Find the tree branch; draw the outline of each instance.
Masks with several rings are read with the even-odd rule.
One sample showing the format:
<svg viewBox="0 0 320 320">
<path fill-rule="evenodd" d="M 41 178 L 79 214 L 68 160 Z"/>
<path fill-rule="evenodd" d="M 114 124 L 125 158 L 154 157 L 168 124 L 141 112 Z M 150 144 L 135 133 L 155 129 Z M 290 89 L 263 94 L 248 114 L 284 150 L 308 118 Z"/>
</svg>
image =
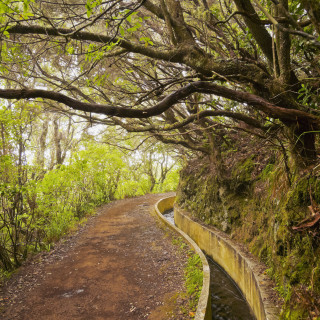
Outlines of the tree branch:
<svg viewBox="0 0 320 320">
<path fill-rule="evenodd" d="M 111 42 L 116 43 L 118 47 L 121 47 L 129 52 L 141 54 L 149 58 L 170 62 L 174 62 L 183 63 L 192 68 L 203 75 L 210 77 L 214 74 L 231 79 L 236 79 L 248 81 L 248 78 L 252 79 L 252 74 L 255 72 L 261 76 L 255 78 L 268 80 L 268 75 L 254 64 L 241 63 L 232 60 L 222 63 L 204 52 L 193 43 L 191 46 L 189 42 L 186 46 L 177 46 L 170 50 L 162 50 L 156 47 L 146 46 L 119 38 L 88 32 L 81 31 L 69 37 L 71 39 L 95 42 L 108 44 Z M 55 29 L 50 27 L 18 25 L 13 26 L 6 29 L 10 34 L 43 35 L 60 37 L 73 31 L 71 29 L 59 28 Z M 268 85 L 264 82 L 258 84 L 266 89 Z"/>
<path fill-rule="evenodd" d="M 158 49 L 152 49 L 150 46 L 148 47 L 119 38 L 85 31 L 81 31 L 74 34 L 72 29 L 60 28 L 45 27 L 39 26 L 34 26 L 20 25 L 21 24 L 10 27 L 6 29 L 11 34 L 34 34 L 52 36 L 65 37 L 76 40 L 82 40 L 108 44 L 111 42 L 115 43 L 119 46 L 131 52 L 142 54 L 148 56 L 152 58 L 159 59 L 167 61 L 174 61 L 173 57 L 177 54 L 176 50 L 168 51 L 162 51 Z"/>
<path fill-rule="evenodd" d="M 272 39 L 271 37 L 263 25 L 261 25 L 260 19 L 253 6 L 252 5 L 250 0 L 233 0 L 239 11 L 248 13 L 242 17 L 250 30 L 257 43 L 271 64 L 273 64 L 272 43 Z"/>
<path fill-rule="evenodd" d="M 0 89 L 0 98 L 11 99 L 23 99 L 42 98 L 52 100 L 66 105 L 73 109 L 81 111 L 89 112 L 113 116 L 131 118 L 147 118 L 159 115 L 183 99 L 196 92 L 208 94 L 213 94 L 219 96 L 252 106 L 257 110 L 261 111 L 271 117 L 279 119 L 284 122 L 291 123 L 306 123 L 311 124 L 318 128 L 320 124 L 320 117 L 299 110 L 279 107 L 264 99 L 256 95 L 247 92 L 235 90 L 204 81 L 198 81 L 191 83 L 167 96 L 154 106 L 146 109 L 133 109 L 129 107 L 120 107 L 118 106 L 83 102 L 69 97 L 63 94 L 58 92 L 35 89 Z"/>
<path fill-rule="evenodd" d="M 221 116 L 228 117 L 235 120 L 241 121 L 255 128 L 264 130 L 263 126 L 260 121 L 243 114 L 235 112 L 222 110 L 206 110 L 200 112 L 196 114 L 193 114 L 187 118 L 179 122 L 176 122 L 170 125 L 166 125 L 162 127 L 159 124 L 158 126 L 154 125 L 149 125 L 149 126 L 132 123 L 125 123 L 114 118 L 115 123 L 122 126 L 125 129 L 131 132 L 144 132 L 153 131 L 157 132 L 170 131 L 181 128 L 195 121 L 208 117 L 212 117 Z"/>
<path fill-rule="evenodd" d="M 275 26 L 280 30 L 288 33 L 297 35 L 305 38 L 311 41 L 312 41 L 313 45 L 314 45 L 320 48 L 320 42 L 316 39 L 319 39 L 317 37 L 309 34 L 305 32 L 298 30 L 294 30 L 284 27 L 280 24 L 278 22 L 260 3 L 258 0 L 253 0 L 255 3 L 259 8 Z"/>
</svg>

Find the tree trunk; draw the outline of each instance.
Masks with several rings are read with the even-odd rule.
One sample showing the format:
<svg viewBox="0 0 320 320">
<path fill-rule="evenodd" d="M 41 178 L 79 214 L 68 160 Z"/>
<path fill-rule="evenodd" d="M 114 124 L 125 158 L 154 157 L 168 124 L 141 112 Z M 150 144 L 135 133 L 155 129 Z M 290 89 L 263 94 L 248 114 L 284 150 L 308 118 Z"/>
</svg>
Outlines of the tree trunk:
<svg viewBox="0 0 320 320">
<path fill-rule="evenodd" d="M 316 154 L 315 139 L 315 135 L 314 131 L 312 127 L 306 124 L 299 124 L 290 128 L 290 136 L 291 152 L 297 168 L 304 168 L 315 163 L 317 158 Z"/>
<path fill-rule="evenodd" d="M 49 120 L 46 118 L 43 123 L 42 128 L 42 130 L 39 139 L 39 149 L 37 153 L 37 156 L 36 161 L 40 169 L 44 169 L 45 164 L 45 160 L 46 142 L 48 131 Z"/>
<path fill-rule="evenodd" d="M 216 138 L 213 134 L 208 134 L 208 138 L 209 138 L 211 153 L 210 151 L 209 157 L 211 165 L 211 167 L 215 170 L 218 181 L 223 181 L 225 177 L 226 172 L 224 162 L 221 153 L 220 145 L 217 143 Z"/>
<path fill-rule="evenodd" d="M 59 130 L 59 126 L 58 119 L 56 119 L 53 121 L 54 127 L 54 141 L 56 157 L 56 164 L 58 165 L 62 164 L 63 160 L 62 158 L 61 141 L 62 140 L 61 133 Z"/>
<path fill-rule="evenodd" d="M 318 33 L 320 34 L 320 5 L 319 0 L 303 0 L 302 3 L 308 14 L 310 18 Z"/>
</svg>

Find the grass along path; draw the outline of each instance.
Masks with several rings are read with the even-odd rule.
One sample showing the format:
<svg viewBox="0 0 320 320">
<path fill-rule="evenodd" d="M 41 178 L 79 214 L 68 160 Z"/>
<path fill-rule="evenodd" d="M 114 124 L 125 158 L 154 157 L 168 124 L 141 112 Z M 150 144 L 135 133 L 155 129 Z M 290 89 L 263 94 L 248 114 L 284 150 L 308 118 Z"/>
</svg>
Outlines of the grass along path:
<svg viewBox="0 0 320 320">
<path fill-rule="evenodd" d="M 185 270 L 188 258 L 184 251 L 172 241 L 172 235 L 161 227 L 155 217 L 150 214 L 152 206 L 161 198 L 168 195 L 147 195 L 142 197 L 117 201 L 106 205 L 99 209 L 99 214 L 90 218 L 87 224 L 75 234 L 57 244 L 55 249 L 49 253 L 43 253 L 32 258 L 1 288 L 0 297 L 1 307 L 0 319 L 30 320 L 35 319 L 58 320 L 71 319 L 107 319 L 111 320 L 138 319 L 162 320 L 175 319 L 192 319 L 192 312 L 189 308 L 189 302 L 185 294 Z"/>
</svg>

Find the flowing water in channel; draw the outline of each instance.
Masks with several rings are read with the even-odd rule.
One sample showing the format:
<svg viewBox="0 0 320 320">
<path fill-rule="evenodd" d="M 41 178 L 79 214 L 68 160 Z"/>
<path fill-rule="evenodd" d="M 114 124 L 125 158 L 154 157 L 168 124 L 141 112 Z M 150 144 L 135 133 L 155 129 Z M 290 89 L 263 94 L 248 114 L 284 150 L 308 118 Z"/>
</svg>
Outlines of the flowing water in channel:
<svg viewBox="0 0 320 320">
<path fill-rule="evenodd" d="M 241 291 L 227 273 L 216 263 L 211 258 L 207 256 L 210 268 L 210 287 L 211 299 L 212 319 L 217 320 L 254 320 L 255 318 L 247 302 L 243 296 Z"/>
<path fill-rule="evenodd" d="M 210 268 L 210 285 L 211 297 L 212 319 L 215 320 L 254 320 L 255 318 L 249 306 L 238 287 L 226 272 L 216 263 L 211 258 L 207 256 Z M 168 210 L 162 214 L 171 224 L 174 224 L 174 219 L 173 210 Z"/>
<path fill-rule="evenodd" d="M 174 211 L 172 210 L 168 210 L 164 212 L 163 215 L 166 219 L 168 221 L 172 224 L 175 225 L 174 218 Z"/>
</svg>

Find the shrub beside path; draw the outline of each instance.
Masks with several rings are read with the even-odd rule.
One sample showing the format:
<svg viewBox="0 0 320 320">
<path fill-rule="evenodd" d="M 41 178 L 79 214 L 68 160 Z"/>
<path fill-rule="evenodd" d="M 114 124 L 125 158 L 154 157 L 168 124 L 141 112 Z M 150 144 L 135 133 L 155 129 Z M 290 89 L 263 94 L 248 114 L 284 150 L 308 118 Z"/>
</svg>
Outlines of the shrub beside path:
<svg viewBox="0 0 320 320">
<path fill-rule="evenodd" d="M 87 224 L 64 241 L 60 241 L 51 252 L 37 255 L 31 259 L 1 288 L 0 297 L 1 306 L 0 319 L 26 320 L 43 319 L 49 320 L 80 319 L 126 320 L 147 319 L 153 320 L 184 319 L 179 312 L 180 305 L 187 304 L 182 298 L 176 301 L 177 293 L 183 291 L 184 268 L 187 258 L 173 245 L 171 236 L 161 228 L 156 218 L 150 214 L 151 208 L 160 199 L 171 194 L 164 195 L 148 195 L 137 198 L 115 201 L 100 208 L 98 214 L 90 218 Z"/>
</svg>

